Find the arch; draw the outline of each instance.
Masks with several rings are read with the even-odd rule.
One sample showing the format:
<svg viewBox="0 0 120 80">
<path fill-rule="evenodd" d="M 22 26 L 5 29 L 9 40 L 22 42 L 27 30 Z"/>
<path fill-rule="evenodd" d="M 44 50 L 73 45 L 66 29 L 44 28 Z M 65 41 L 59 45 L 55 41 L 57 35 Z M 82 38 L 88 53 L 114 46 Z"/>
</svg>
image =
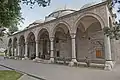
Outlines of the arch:
<svg viewBox="0 0 120 80">
<path fill-rule="evenodd" d="M 16 44 L 14 43 L 17 43 L 17 38 L 15 36 L 13 39 L 13 46 L 14 48 Z"/>
<path fill-rule="evenodd" d="M 47 59 L 47 61 L 50 57 L 50 42 L 48 29 L 44 28 L 41 28 L 43 29 L 39 29 L 41 30 L 39 31 L 37 36 L 38 46 L 39 50 L 38 48 L 38 54 L 39 52 L 38 57 L 41 57 L 43 59 Z"/>
<path fill-rule="evenodd" d="M 34 37 L 31 39 L 35 40 L 35 34 L 32 32 L 30 32 L 27 36 L 27 40 L 26 38 L 27 42 L 30 41 L 28 39 L 31 38 L 32 35 Z"/>
<path fill-rule="evenodd" d="M 24 58 L 25 50 L 25 39 L 24 35 L 21 35 L 19 39 L 19 57 Z"/>
<path fill-rule="evenodd" d="M 11 56 L 12 56 L 12 39 L 10 38 L 8 42 L 8 55 Z"/>
<path fill-rule="evenodd" d="M 39 30 L 37 36 L 36 40 L 37 39 L 38 41 L 43 32 L 47 32 L 48 34 L 49 35 L 50 35 L 49 32 L 48 28 L 43 28 Z"/>
<path fill-rule="evenodd" d="M 36 51 L 36 47 L 35 36 L 33 32 L 30 32 L 27 37 L 27 41 L 28 45 L 27 43 L 28 47 L 27 45 L 28 51 L 27 57 L 31 59 L 35 59 L 36 53 L 35 55 Z"/>
<path fill-rule="evenodd" d="M 63 21 L 61 22 L 60 22 L 56 24 L 55 25 L 52 32 L 52 36 L 54 36 L 57 29 L 59 25 L 63 25 L 67 28 L 70 33 L 71 33 L 71 28 L 69 24 L 67 22 Z"/>
<path fill-rule="evenodd" d="M 103 29 L 105 25 L 105 24 L 102 18 L 98 15 L 94 13 L 88 12 L 88 13 L 80 15 L 77 19 L 78 20 L 75 20 L 74 28 L 76 28 L 72 30 L 76 30 L 72 32 L 75 33 L 76 33 L 77 28 L 79 23 L 81 19 L 87 16 L 89 16 L 93 17 L 100 22 L 101 28 Z"/>
<path fill-rule="evenodd" d="M 86 30 L 86 31 L 93 32 L 102 30 L 101 27 L 100 23 L 98 22 L 94 22 L 96 23 L 92 23 Z M 95 26 L 93 25 L 97 25 L 97 27 Z"/>
<path fill-rule="evenodd" d="M 59 57 L 66 58 L 70 58 L 70 60 L 72 56 L 71 53 L 72 55 L 71 51 L 72 53 L 71 49 L 72 50 L 71 44 L 72 46 L 71 41 L 70 30 L 70 26 L 63 23 L 58 23 L 55 27 L 53 31 L 54 39 L 54 56 Z"/>
<path fill-rule="evenodd" d="M 12 46 L 12 39 L 10 38 L 8 42 L 8 47 Z"/>
<path fill-rule="evenodd" d="M 24 35 L 21 35 L 19 39 L 19 43 L 21 43 L 21 40 L 24 40 L 25 42 L 25 38 Z"/>
<path fill-rule="evenodd" d="M 102 30 L 105 25 L 103 21 L 98 15 L 91 13 L 86 13 L 88 14 L 84 14 L 79 17 L 76 21 L 74 25 L 76 32 L 75 30 L 76 36 L 76 43 L 77 41 L 76 47 L 76 51 L 77 59 L 79 62 L 79 58 L 83 58 L 88 57 L 94 59 L 98 58 L 98 56 L 97 55 L 96 51 L 98 50 L 101 51 L 102 56 L 100 57 L 99 58 L 103 58 L 104 56 L 103 49 L 103 45 L 101 45 L 104 39 L 104 35 Z M 81 21 L 81 24 L 82 22 L 85 28 L 85 32 L 81 31 L 82 30 L 78 28 Z"/>
<path fill-rule="evenodd" d="M 109 26 L 107 27 L 112 27 L 112 20 L 109 16 Z"/>
<path fill-rule="evenodd" d="M 17 38 L 15 36 L 13 39 L 13 56 L 17 56 Z"/>
</svg>

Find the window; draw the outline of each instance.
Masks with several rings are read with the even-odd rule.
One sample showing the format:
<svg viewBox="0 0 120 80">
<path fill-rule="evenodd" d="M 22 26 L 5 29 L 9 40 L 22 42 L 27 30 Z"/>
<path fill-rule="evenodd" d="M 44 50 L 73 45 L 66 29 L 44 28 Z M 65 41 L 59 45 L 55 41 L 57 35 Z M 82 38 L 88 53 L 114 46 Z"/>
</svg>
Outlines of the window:
<svg viewBox="0 0 120 80">
<path fill-rule="evenodd" d="M 59 43 L 59 39 L 57 37 L 56 39 L 56 43 Z"/>
<path fill-rule="evenodd" d="M 96 50 L 96 56 L 97 58 L 101 58 L 102 56 L 102 51 L 100 50 Z"/>
<path fill-rule="evenodd" d="M 57 51 L 57 57 L 60 57 L 60 53 L 61 52 Z"/>
</svg>

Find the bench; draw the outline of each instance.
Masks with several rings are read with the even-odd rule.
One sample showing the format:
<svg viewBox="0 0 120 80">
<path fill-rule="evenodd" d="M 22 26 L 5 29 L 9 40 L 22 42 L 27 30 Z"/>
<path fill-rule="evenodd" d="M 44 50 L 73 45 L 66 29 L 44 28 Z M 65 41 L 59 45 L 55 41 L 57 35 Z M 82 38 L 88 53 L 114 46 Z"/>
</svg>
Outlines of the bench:
<svg viewBox="0 0 120 80">
<path fill-rule="evenodd" d="M 88 67 L 93 66 L 100 66 L 104 67 L 105 65 L 106 60 L 104 59 L 94 59 L 84 58 L 80 58 L 76 60 L 79 62 L 75 62 L 75 64 L 76 66 L 83 65 Z"/>
<path fill-rule="evenodd" d="M 75 66 L 80 66 L 81 65 L 90 67 L 89 66 L 89 60 L 85 58 L 77 58 L 77 60 L 76 58 L 77 62 L 75 62 Z"/>
<path fill-rule="evenodd" d="M 104 59 L 90 59 L 89 62 L 91 67 L 100 67 L 104 68 L 105 66 L 105 64 L 106 60 Z"/>
<path fill-rule="evenodd" d="M 71 58 L 67 57 L 54 57 L 55 63 L 64 64 L 68 64 L 71 60 Z"/>
</svg>

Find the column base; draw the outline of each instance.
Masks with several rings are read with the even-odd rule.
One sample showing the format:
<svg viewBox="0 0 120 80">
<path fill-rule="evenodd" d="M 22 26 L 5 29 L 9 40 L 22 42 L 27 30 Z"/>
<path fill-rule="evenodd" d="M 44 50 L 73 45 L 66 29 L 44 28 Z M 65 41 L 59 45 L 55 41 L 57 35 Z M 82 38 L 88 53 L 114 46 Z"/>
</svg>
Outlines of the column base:
<svg viewBox="0 0 120 80">
<path fill-rule="evenodd" d="M 24 57 L 24 58 L 21 59 L 23 60 L 29 60 L 29 58 L 28 57 Z"/>
<path fill-rule="evenodd" d="M 76 59 L 72 59 L 72 60 L 68 65 L 71 67 L 75 65 L 76 62 L 77 64 L 77 60 Z"/>
<path fill-rule="evenodd" d="M 50 63 L 54 63 L 54 58 L 50 58 Z"/>
<path fill-rule="evenodd" d="M 13 58 L 16 60 L 17 60 L 17 57 Z"/>
<path fill-rule="evenodd" d="M 37 56 L 34 60 L 33 58 L 33 62 L 43 62 L 43 59 L 42 59 L 38 57 Z"/>
<path fill-rule="evenodd" d="M 32 60 L 35 62 L 42 60 L 38 57 L 37 56 L 36 58 Z"/>
<path fill-rule="evenodd" d="M 111 71 L 114 65 L 112 61 L 106 61 L 105 64 L 105 68 L 103 69 Z"/>
</svg>

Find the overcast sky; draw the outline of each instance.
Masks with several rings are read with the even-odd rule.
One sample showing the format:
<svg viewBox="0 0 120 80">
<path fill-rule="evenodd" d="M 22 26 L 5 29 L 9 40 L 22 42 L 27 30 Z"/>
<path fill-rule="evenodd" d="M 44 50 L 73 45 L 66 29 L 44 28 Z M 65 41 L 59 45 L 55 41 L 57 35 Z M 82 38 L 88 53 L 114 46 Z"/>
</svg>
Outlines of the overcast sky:
<svg viewBox="0 0 120 80">
<path fill-rule="evenodd" d="M 62 8 L 64 8 L 66 5 L 66 8 L 70 8 L 77 9 L 79 10 L 82 6 L 88 3 L 95 2 L 99 2 L 102 0 L 51 0 L 51 2 L 50 6 L 45 7 L 45 8 L 37 6 L 37 5 L 33 7 L 35 8 L 31 9 L 29 8 L 31 7 L 21 4 L 22 10 L 21 10 L 23 18 L 25 18 L 24 22 L 23 20 L 24 24 L 20 24 L 23 26 L 19 28 L 20 30 L 23 29 L 28 26 L 28 25 L 36 20 L 43 19 L 45 18 L 45 16 L 49 15 L 49 14 L 57 9 Z"/>
</svg>

